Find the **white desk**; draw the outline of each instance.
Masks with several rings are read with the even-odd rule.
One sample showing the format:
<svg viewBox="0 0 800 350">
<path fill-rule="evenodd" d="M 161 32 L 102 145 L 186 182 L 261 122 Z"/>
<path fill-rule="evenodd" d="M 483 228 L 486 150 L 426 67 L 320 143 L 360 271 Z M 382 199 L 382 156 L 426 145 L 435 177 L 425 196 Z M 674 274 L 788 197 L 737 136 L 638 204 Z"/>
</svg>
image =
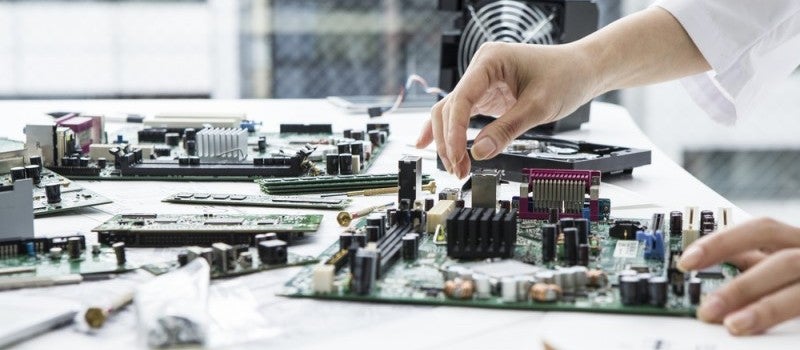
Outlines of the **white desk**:
<svg viewBox="0 0 800 350">
<path fill-rule="evenodd" d="M 287 268 L 213 283 L 212 294 L 245 293 L 243 301 L 215 311 L 215 315 L 233 338 L 253 340 L 237 346 L 285 348 L 396 348 L 401 349 L 466 348 L 539 348 L 542 337 L 562 348 L 612 348 L 629 349 L 654 348 L 660 339 L 668 349 L 719 349 L 786 346 L 800 342 L 800 322 L 790 322 L 761 337 L 733 338 L 720 326 L 706 325 L 691 319 L 655 317 L 489 310 L 466 308 L 383 305 L 281 298 L 274 295 L 285 281 L 297 272 L 299 268 Z M 23 126 L 41 113 L 58 110 L 107 113 L 130 112 L 146 115 L 169 111 L 245 112 L 249 118 L 263 121 L 265 130 L 276 130 L 281 122 L 334 123 L 335 130 L 362 126 L 369 121 L 391 123 L 390 144 L 370 172 L 397 171 L 397 161 L 402 154 L 419 154 L 426 157 L 422 170 L 434 176 L 440 188 L 460 186 L 460 181 L 436 169 L 432 151 L 418 151 L 411 147 L 427 113 L 396 114 L 371 120 L 365 115 L 348 115 L 320 100 L 254 100 L 232 101 L 193 100 L 92 100 L 88 101 L 0 101 L 0 114 L 3 118 L 0 135 L 21 139 Z M 624 108 L 597 102 L 593 107 L 592 121 L 579 130 L 558 135 L 563 138 L 651 149 L 654 153 L 652 165 L 635 169 L 632 176 L 609 179 L 601 191 L 615 203 L 636 204 L 638 208 L 611 211 L 613 216 L 648 217 L 655 211 L 682 210 L 689 204 L 703 208 L 734 207 L 734 222 L 745 219 L 747 214 L 694 178 L 657 149 L 638 129 Z M 78 232 L 85 233 L 118 211 L 152 211 L 173 213 L 198 212 L 197 208 L 159 202 L 168 194 L 186 191 L 259 193 L 254 183 L 178 182 L 115 182 L 81 181 L 81 185 L 113 199 L 114 203 L 64 215 L 35 219 L 36 235 L 54 235 Z M 114 317 L 98 334 L 86 335 L 66 327 L 20 344 L 20 348 L 64 347 L 77 348 L 128 348 L 136 346 L 135 315 L 130 309 Z M 326 210 L 324 222 L 313 241 L 290 248 L 296 253 L 316 255 L 331 244 L 341 231 L 334 219 L 336 212 Z M 106 281 L 73 286 L 10 292 L 28 294 L 87 295 L 101 288 Z M 246 327 L 232 326 L 223 320 L 237 321 L 237 305 L 255 311 L 256 320 Z M 281 209 L 219 207 L 203 206 L 202 211 L 217 212 L 273 213 Z M 387 197 L 356 198 L 351 209 L 385 201 Z M 135 249 L 133 253 L 171 255 L 155 249 Z"/>
</svg>

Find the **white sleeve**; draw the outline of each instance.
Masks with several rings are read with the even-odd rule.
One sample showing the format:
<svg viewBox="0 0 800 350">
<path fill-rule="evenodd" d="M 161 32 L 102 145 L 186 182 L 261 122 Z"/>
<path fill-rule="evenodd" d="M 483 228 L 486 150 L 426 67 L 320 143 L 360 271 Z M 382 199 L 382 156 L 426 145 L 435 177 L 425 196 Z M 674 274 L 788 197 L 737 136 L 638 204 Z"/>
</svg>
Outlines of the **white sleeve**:
<svg viewBox="0 0 800 350">
<path fill-rule="evenodd" d="M 738 117 L 745 117 L 750 115 L 762 93 L 778 81 L 787 77 L 800 63 L 800 0 L 658 0 L 655 5 L 667 10 L 679 21 L 710 65 L 713 71 L 681 79 L 682 83 L 697 103 L 714 119 L 726 124 L 733 124 Z"/>
</svg>

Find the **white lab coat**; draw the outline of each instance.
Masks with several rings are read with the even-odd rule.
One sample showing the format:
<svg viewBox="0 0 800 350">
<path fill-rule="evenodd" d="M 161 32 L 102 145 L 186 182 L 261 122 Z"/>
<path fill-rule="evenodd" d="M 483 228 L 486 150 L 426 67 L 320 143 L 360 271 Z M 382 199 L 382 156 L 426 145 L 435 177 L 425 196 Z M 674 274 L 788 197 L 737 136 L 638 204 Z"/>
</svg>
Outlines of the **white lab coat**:
<svg viewBox="0 0 800 350">
<path fill-rule="evenodd" d="M 785 78 L 800 64 L 800 0 L 658 0 L 655 5 L 667 10 L 679 21 L 710 65 L 713 71 L 685 78 L 681 81 L 695 101 L 714 119 L 725 124 L 732 124 L 739 117 L 745 117 L 751 114 L 761 95 L 772 88 L 775 82 Z"/>
</svg>

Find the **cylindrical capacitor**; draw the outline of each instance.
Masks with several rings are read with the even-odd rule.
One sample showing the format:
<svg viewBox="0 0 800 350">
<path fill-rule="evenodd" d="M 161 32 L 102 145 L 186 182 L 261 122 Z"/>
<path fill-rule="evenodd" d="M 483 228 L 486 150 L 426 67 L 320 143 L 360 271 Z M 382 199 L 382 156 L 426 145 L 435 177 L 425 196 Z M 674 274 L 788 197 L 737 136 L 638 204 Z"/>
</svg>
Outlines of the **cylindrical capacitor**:
<svg viewBox="0 0 800 350">
<path fill-rule="evenodd" d="M 97 164 L 98 168 L 102 169 L 106 167 L 107 165 L 107 159 L 104 157 L 99 157 L 101 158 L 97 158 Z"/>
<path fill-rule="evenodd" d="M 187 157 L 179 157 L 178 160 L 178 164 L 182 166 L 189 165 L 189 158 Z"/>
<path fill-rule="evenodd" d="M 648 273 L 641 273 L 637 275 L 638 280 L 637 285 L 637 304 L 648 304 L 650 300 L 649 289 L 649 281 L 652 276 Z"/>
<path fill-rule="evenodd" d="M 557 237 L 557 226 L 552 224 L 542 225 L 542 258 L 544 263 L 551 262 L 555 260 L 556 253 Z"/>
<path fill-rule="evenodd" d="M 330 154 L 326 155 L 326 171 L 327 175 L 335 175 L 339 174 L 339 155 L 337 154 Z"/>
<path fill-rule="evenodd" d="M 355 142 L 350 145 L 351 151 L 350 153 L 354 155 L 358 155 L 362 164 L 365 162 L 365 152 L 363 143 L 359 142 Z"/>
<path fill-rule="evenodd" d="M 52 259 L 56 260 L 60 260 L 62 256 L 62 248 L 58 247 L 54 247 L 49 249 L 49 257 Z"/>
<path fill-rule="evenodd" d="M 533 284 L 534 280 L 529 276 L 516 276 L 515 278 L 517 291 L 516 292 L 517 301 L 527 301 L 529 293 L 530 288 Z"/>
<path fill-rule="evenodd" d="M 180 140 L 180 135 L 177 133 L 166 133 L 165 136 L 165 144 L 169 145 L 170 146 L 176 146 L 179 144 Z"/>
<path fill-rule="evenodd" d="M 83 157 L 79 158 L 79 166 L 82 167 L 88 167 L 89 165 L 90 158 L 86 157 Z"/>
<path fill-rule="evenodd" d="M 263 166 L 264 164 L 264 158 L 260 157 L 254 157 L 253 160 L 253 165 L 256 166 Z"/>
<path fill-rule="evenodd" d="M 578 252 L 578 233 L 577 229 L 573 227 L 563 228 L 562 231 L 564 235 L 564 257 L 567 264 L 571 266 L 577 264 Z"/>
<path fill-rule="evenodd" d="M 498 203 L 501 210 L 511 211 L 511 201 L 507 200 L 499 200 Z"/>
<path fill-rule="evenodd" d="M 12 167 L 10 170 L 11 174 L 11 178 L 13 182 L 18 180 L 25 179 L 26 177 L 26 171 L 24 167 Z"/>
<path fill-rule="evenodd" d="M 123 242 L 117 242 L 112 245 L 115 255 L 117 264 L 120 265 L 124 265 L 126 262 L 126 258 L 125 243 Z M 210 253 L 210 248 L 209 251 Z"/>
<path fill-rule="evenodd" d="M 189 156 L 189 165 L 199 165 L 200 163 L 200 158 L 197 156 Z"/>
<path fill-rule="evenodd" d="M 81 256 L 80 238 L 76 237 L 71 237 L 67 239 L 67 250 L 69 258 L 70 259 L 79 259 Z"/>
<path fill-rule="evenodd" d="M 355 233 L 357 234 L 353 234 L 353 239 L 359 246 L 360 247 L 365 247 L 367 243 L 367 235 L 363 233 Z"/>
<path fill-rule="evenodd" d="M 690 279 L 688 283 L 688 291 L 690 303 L 693 305 L 696 305 L 700 303 L 700 301 L 702 290 L 702 281 L 698 278 L 695 277 Z"/>
<path fill-rule="evenodd" d="M 501 298 L 503 302 L 517 302 L 517 292 L 516 279 L 512 277 L 503 277 L 501 280 Z"/>
<path fill-rule="evenodd" d="M 385 131 L 381 131 L 380 134 L 380 143 L 381 145 L 385 144 L 386 141 L 388 137 L 388 133 Z"/>
<path fill-rule="evenodd" d="M 386 216 L 388 223 L 389 224 L 385 226 L 387 227 L 391 227 L 396 225 L 397 223 L 397 210 L 395 209 L 388 209 L 386 212 Z"/>
<path fill-rule="evenodd" d="M 261 153 L 265 153 L 267 149 L 267 147 L 266 138 L 262 136 L 263 137 L 259 137 L 257 143 L 258 151 Z"/>
<path fill-rule="evenodd" d="M 364 131 L 355 131 L 355 130 L 351 132 L 351 138 L 355 140 L 362 141 L 365 139 Z"/>
<path fill-rule="evenodd" d="M 352 129 L 344 129 L 343 132 L 343 137 L 346 138 L 351 138 L 352 136 Z"/>
<path fill-rule="evenodd" d="M 559 220 L 559 209 L 555 208 L 550 208 L 549 210 L 548 223 L 551 224 L 557 224 Z"/>
<path fill-rule="evenodd" d="M 576 266 L 571 268 L 571 272 L 575 281 L 575 286 L 576 290 L 581 291 L 585 290 L 588 284 L 588 269 L 584 266 Z"/>
<path fill-rule="evenodd" d="M 197 151 L 196 142 L 195 140 L 187 140 L 186 142 L 185 140 L 185 145 L 186 151 L 188 155 L 192 156 L 196 155 Z"/>
<path fill-rule="evenodd" d="M 361 158 L 357 155 L 353 154 L 351 164 L 352 174 L 359 174 L 361 170 L 362 165 Z"/>
<path fill-rule="evenodd" d="M 29 157 L 29 164 L 31 165 L 35 165 L 39 167 L 41 171 L 41 169 L 43 165 L 41 156 L 35 155 Z"/>
<path fill-rule="evenodd" d="M 424 209 L 426 212 L 430 210 L 434 205 L 434 199 L 432 198 L 425 198 Z"/>
<path fill-rule="evenodd" d="M 372 214 L 367 217 L 366 222 L 366 227 L 374 226 L 379 229 L 378 234 L 378 239 L 379 239 L 385 236 L 385 221 L 382 216 L 383 215 L 377 214 Z"/>
<path fill-rule="evenodd" d="M 379 235 L 380 231 L 378 226 L 366 226 L 365 228 L 365 232 L 367 236 L 367 238 L 369 242 L 376 242 L 380 239 Z"/>
<path fill-rule="evenodd" d="M 553 271 L 547 270 L 543 270 L 545 271 L 540 271 L 535 274 L 535 278 L 538 283 L 554 284 L 555 282 L 555 275 Z"/>
<path fill-rule="evenodd" d="M 380 141 L 380 131 L 378 130 L 370 130 L 368 133 L 371 144 L 375 146 L 379 146 L 381 144 Z"/>
<path fill-rule="evenodd" d="M 277 233 L 273 232 L 268 232 L 270 233 L 265 233 L 264 236 L 266 241 L 277 240 L 278 238 Z"/>
<path fill-rule="evenodd" d="M 588 244 L 588 238 L 590 233 L 590 229 L 589 220 L 583 218 L 573 220 L 574 227 L 578 230 L 578 234 L 579 244 Z"/>
<path fill-rule="evenodd" d="M 636 276 L 621 276 L 619 280 L 619 284 L 620 300 L 623 305 L 636 305 L 639 299 L 638 296 L 638 286 L 639 278 Z"/>
<path fill-rule="evenodd" d="M 339 154 L 343 154 L 348 153 L 352 154 L 351 149 L 351 144 L 349 143 L 341 143 L 337 144 L 337 150 Z"/>
<path fill-rule="evenodd" d="M 185 129 L 184 130 L 184 137 L 186 141 L 196 141 L 196 129 L 192 128 L 187 128 Z"/>
<path fill-rule="evenodd" d="M 418 246 L 417 237 L 410 234 L 406 234 L 402 239 L 402 256 L 404 260 L 409 261 L 413 261 L 417 259 L 418 255 Z"/>
<path fill-rule="evenodd" d="M 352 245 L 353 239 L 353 234 L 349 233 L 341 233 L 339 237 L 339 244 L 340 250 L 347 249 Z"/>
<path fill-rule="evenodd" d="M 179 252 L 177 256 L 177 259 L 179 266 L 184 266 L 188 264 L 188 253 L 185 251 L 181 251 L 183 252 Z"/>
<path fill-rule="evenodd" d="M 559 220 L 559 226 L 561 227 L 562 231 L 567 228 L 571 228 L 575 227 L 574 220 L 573 218 L 563 218 Z"/>
<path fill-rule="evenodd" d="M 455 207 L 458 208 L 464 208 L 465 206 L 465 200 L 463 199 L 457 199 L 455 202 Z"/>
<path fill-rule="evenodd" d="M 32 179 L 33 184 L 37 184 L 37 185 L 41 183 L 41 169 L 39 166 L 35 165 L 29 165 L 24 167 L 25 171 L 26 177 Z"/>
<path fill-rule="evenodd" d="M 578 265 L 584 266 L 588 266 L 590 254 L 590 248 L 588 244 L 579 244 L 578 249 Z"/>
<path fill-rule="evenodd" d="M 80 165 L 80 161 L 79 157 L 75 156 L 71 157 L 69 157 L 69 165 L 74 167 L 78 167 Z"/>
<path fill-rule="evenodd" d="M 45 185 L 45 193 L 47 198 L 47 202 L 50 204 L 58 203 L 61 202 L 61 187 L 60 183 L 51 183 Z"/>
<path fill-rule="evenodd" d="M 680 211 L 671 211 L 670 214 L 670 236 L 677 237 L 681 236 L 682 232 L 683 224 L 683 213 Z"/>
<path fill-rule="evenodd" d="M 343 175 L 350 175 L 353 173 L 352 170 L 352 154 L 350 153 L 340 153 L 339 156 L 339 173 Z"/>
<path fill-rule="evenodd" d="M 661 276 L 658 276 L 650 278 L 649 283 L 649 290 L 650 304 L 654 306 L 661 307 L 665 307 L 667 300 L 667 291 L 668 281 L 666 277 Z"/>
<path fill-rule="evenodd" d="M 485 275 L 481 274 L 474 274 L 473 279 L 475 287 L 476 297 L 480 299 L 486 299 L 491 297 L 491 285 L 489 277 Z"/>
<path fill-rule="evenodd" d="M 359 250 L 355 257 L 354 271 L 352 273 L 353 277 L 351 281 L 353 290 L 356 293 L 360 295 L 365 295 L 370 293 L 374 285 L 377 273 L 377 267 L 378 261 L 377 256 L 377 252 L 363 249 L 359 249 Z"/>
</svg>

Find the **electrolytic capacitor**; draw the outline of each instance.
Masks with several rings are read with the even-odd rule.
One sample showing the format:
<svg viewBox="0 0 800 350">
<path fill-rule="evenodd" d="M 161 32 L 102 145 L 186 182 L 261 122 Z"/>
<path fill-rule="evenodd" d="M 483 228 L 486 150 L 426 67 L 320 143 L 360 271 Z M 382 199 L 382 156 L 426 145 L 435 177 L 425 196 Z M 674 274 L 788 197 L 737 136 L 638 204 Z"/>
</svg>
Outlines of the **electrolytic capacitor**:
<svg viewBox="0 0 800 350">
<path fill-rule="evenodd" d="M 326 155 L 326 171 L 327 175 L 335 175 L 339 174 L 339 155 L 337 154 L 330 154 Z"/>
<path fill-rule="evenodd" d="M 58 247 L 51 247 L 48 253 L 50 258 L 54 260 L 60 260 L 62 256 L 62 248 Z"/>
<path fill-rule="evenodd" d="M 574 219 L 572 218 L 561 218 L 558 223 L 562 231 L 567 228 L 573 228 L 574 226 Z"/>
<path fill-rule="evenodd" d="M 45 192 L 47 199 L 48 204 L 61 203 L 61 187 L 60 183 L 51 183 L 45 185 Z"/>
<path fill-rule="evenodd" d="M 350 145 L 352 155 L 358 155 L 360 162 L 362 168 L 366 161 L 364 147 L 363 143 L 359 142 L 355 142 Z"/>
<path fill-rule="evenodd" d="M 550 224 L 557 224 L 559 220 L 559 209 L 555 208 L 551 208 L 549 209 L 548 222 Z"/>
<path fill-rule="evenodd" d="M 702 281 L 698 278 L 690 278 L 688 285 L 689 300 L 692 305 L 699 305 L 702 291 Z"/>
<path fill-rule="evenodd" d="M 650 304 L 654 306 L 661 307 L 665 307 L 667 300 L 667 289 L 668 281 L 666 277 L 661 276 L 658 276 L 650 278 L 649 283 L 649 292 Z"/>
<path fill-rule="evenodd" d="M 639 278 L 636 276 L 621 276 L 619 280 L 619 284 L 620 300 L 623 305 L 636 305 L 639 299 L 637 294 L 638 290 L 638 284 Z"/>
<path fill-rule="evenodd" d="M 588 244 L 579 244 L 578 251 L 578 265 L 584 266 L 588 266 L 590 254 L 590 248 Z"/>
<path fill-rule="evenodd" d="M 404 260 L 409 261 L 413 261 L 417 259 L 418 255 L 418 244 L 417 237 L 410 234 L 406 234 L 402 239 L 402 256 Z"/>
<path fill-rule="evenodd" d="M 69 162 L 68 160 L 69 166 L 75 167 L 77 167 L 80 165 L 80 161 L 79 157 L 75 156 L 71 156 L 73 157 L 69 157 Z"/>
<path fill-rule="evenodd" d="M 339 156 L 339 173 L 343 175 L 350 175 L 353 173 L 352 170 L 352 154 L 350 153 L 340 153 Z"/>
<path fill-rule="evenodd" d="M 367 226 L 366 225 L 365 230 L 367 236 L 368 242 L 376 242 L 380 239 L 379 235 L 380 231 L 378 226 Z"/>
<path fill-rule="evenodd" d="M 351 149 L 351 144 L 349 143 L 341 143 L 337 144 L 337 150 L 339 154 L 346 154 L 344 153 L 352 154 Z"/>
<path fill-rule="evenodd" d="M 381 144 L 380 141 L 380 131 L 378 130 L 370 130 L 368 133 L 371 144 L 375 146 L 379 146 Z"/>
<path fill-rule="evenodd" d="M 10 169 L 12 182 L 26 178 L 26 171 L 24 167 L 13 167 Z"/>
<path fill-rule="evenodd" d="M 480 299 L 486 299 L 491 297 L 491 284 L 488 276 L 481 274 L 476 274 L 472 276 L 475 288 L 475 296 Z"/>
<path fill-rule="evenodd" d="M 177 256 L 177 259 L 179 266 L 184 266 L 188 264 L 188 253 L 185 251 L 181 251 L 183 252 L 179 252 Z"/>
<path fill-rule="evenodd" d="M 192 128 L 188 128 L 184 129 L 184 136 L 185 140 L 190 141 L 196 141 L 196 129 Z"/>
<path fill-rule="evenodd" d="M 351 138 L 355 140 L 362 141 L 365 139 L 364 131 L 355 131 L 355 130 L 351 132 Z"/>
<path fill-rule="evenodd" d="M 683 225 L 683 213 L 680 211 L 671 211 L 670 214 L 670 236 L 675 237 L 680 237 L 682 233 Z"/>
<path fill-rule="evenodd" d="M 29 165 L 24 167 L 26 176 L 27 178 L 32 179 L 33 184 L 37 185 L 41 183 L 41 167 L 40 167 L 36 165 Z"/>
<path fill-rule="evenodd" d="M 353 234 L 353 241 L 357 243 L 359 247 L 365 247 L 367 243 L 367 235 L 363 233 L 355 233 L 357 234 Z"/>
<path fill-rule="evenodd" d="M 588 239 L 590 232 L 590 225 L 588 220 L 584 218 L 574 219 L 573 222 L 574 227 L 578 230 L 578 238 L 579 244 L 588 244 Z"/>
<path fill-rule="evenodd" d="M 388 221 L 388 225 L 385 226 L 387 227 L 391 227 L 396 225 L 397 223 L 397 210 L 395 209 L 388 209 L 386 212 L 386 217 Z"/>
<path fill-rule="evenodd" d="M 351 246 L 354 238 L 352 233 L 341 233 L 339 237 L 339 244 L 340 250 L 347 249 Z"/>
<path fill-rule="evenodd" d="M 562 231 L 564 235 L 564 257 L 567 264 L 571 266 L 577 264 L 578 246 L 578 233 L 577 229 L 573 227 L 563 228 Z"/>
<path fill-rule="evenodd" d="M 165 136 L 165 144 L 169 145 L 170 146 L 176 146 L 179 144 L 180 140 L 180 135 L 177 133 L 166 133 Z"/>
<path fill-rule="evenodd" d="M 185 145 L 186 151 L 188 155 L 192 156 L 196 155 L 197 151 L 196 142 L 195 140 L 187 140 L 186 142 L 185 140 Z"/>
<path fill-rule="evenodd" d="M 374 226 L 378 228 L 378 239 L 382 238 L 385 234 L 385 222 L 381 214 L 370 214 L 366 220 L 366 227 Z"/>
<path fill-rule="evenodd" d="M 517 302 L 517 289 L 516 282 L 515 278 L 511 277 L 503 277 L 500 282 L 501 286 L 501 298 L 503 302 Z"/>
<path fill-rule="evenodd" d="M 112 245 L 115 254 L 117 265 L 124 265 L 126 262 L 126 258 L 125 243 L 123 242 L 117 242 Z M 208 254 L 210 254 L 212 249 L 208 249 Z M 210 256 L 207 258 L 210 259 Z"/>
<path fill-rule="evenodd" d="M 652 276 L 648 273 L 641 273 L 636 277 L 638 278 L 637 287 L 637 304 L 648 304 L 650 300 L 649 289 L 649 281 Z"/>
<path fill-rule="evenodd" d="M 460 209 L 465 207 L 465 200 L 463 199 L 457 199 L 455 202 L 455 207 Z"/>
<path fill-rule="evenodd" d="M 354 269 L 352 272 L 353 277 L 351 281 L 353 290 L 356 294 L 365 295 L 370 293 L 374 285 L 377 274 L 377 252 L 365 249 L 359 249 L 355 257 Z"/>
<path fill-rule="evenodd" d="M 343 132 L 343 137 L 346 138 L 352 138 L 352 129 L 344 129 Z"/>
<path fill-rule="evenodd" d="M 352 174 L 359 174 L 361 170 L 362 166 L 361 158 L 357 155 L 353 154 L 351 164 Z"/>
<path fill-rule="evenodd" d="M 199 165 L 200 163 L 200 158 L 197 156 L 189 156 L 189 165 Z"/>
<path fill-rule="evenodd" d="M 82 167 L 88 167 L 89 165 L 90 158 L 86 157 L 80 157 L 79 160 L 79 166 Z"/>
<path fill-rule="evenodd" d="M 189 158 L 184 156 L 185 157 L 179 157 L 178 160 L 178 164 L 182 166 L 190 165 L 189 164 Z"/>
<path fill-rule="evenodd" d="M 101 157 L 96 159 L 98 168 L 102 169 L 106 167 L 107 165 L 107 159 L 103 157 Z"/>
<path fill-rule="evenodd" d="M 544 263 L 551 262 L 555 260 L 556 253 L 557 237 L 557 226 L 552 224 L 542 225 L 542 258 Z"/>
<path fill-rule="evenodd" d="M 41 171 L 41 169 L 43 165 L 41 156 L 35 155 L 29 157 L 29 164 L 31 165 L 35 165 L 39 167 Z"/>
<path fill-rule="evenodd" d="M 262 136 L 260 138 L 259 136 L 257 143 L 258 151 L 261 153 L 265 153 L 267 149 L 266 137 Z"/>
<path fill-rule="evenodd" d="M 81 255 L 80 238 L 76 237 L 71 237 L 67 239 L 67 250 L 69 258 L 73 260 L 78 259 L 82 256 Z"/>
</svg>

